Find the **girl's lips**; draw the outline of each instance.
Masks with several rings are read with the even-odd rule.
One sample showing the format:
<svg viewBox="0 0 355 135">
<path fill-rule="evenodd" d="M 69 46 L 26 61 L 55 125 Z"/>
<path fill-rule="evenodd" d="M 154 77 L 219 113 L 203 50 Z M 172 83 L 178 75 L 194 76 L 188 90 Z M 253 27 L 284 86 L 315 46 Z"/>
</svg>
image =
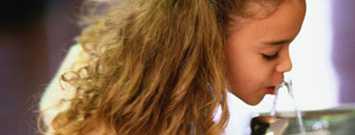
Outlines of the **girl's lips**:
<svg viewBox="0 0 355 135">
<path fill-rule="evenodd" d="M 270 94 L 275 95 L 275 86 L 270 86 L 265 88 L 264 89 L 264 90 L 266 94 Z"/>
</svg>

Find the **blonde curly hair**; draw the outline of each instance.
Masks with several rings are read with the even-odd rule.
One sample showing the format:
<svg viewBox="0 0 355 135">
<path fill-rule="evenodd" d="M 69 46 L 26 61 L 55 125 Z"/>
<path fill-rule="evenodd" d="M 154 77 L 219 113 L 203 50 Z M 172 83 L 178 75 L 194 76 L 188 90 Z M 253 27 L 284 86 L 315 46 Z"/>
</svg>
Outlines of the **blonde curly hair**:
<svg viewBox="0 0 355 135">
<path fill-rule="evenodd" d="M 52 122 L 53 134 L 58 135 L 79 135 L 92 133 L 99 134 L 130 135 L 188 135 L 192 134 L 203 135 L 221 135 L 229 118 L 228 108 L 226 102 L 227 82 L 225 77 L 224 42 L 228 34 L 227 30 L 231 20 L 231 16 L 236 15 L 243 17 L 251 15 L 247 8 L 248 0 L 121 0 L 117 3 L 110 3 L 111 7 L 103 16 L 95 19 L 94 23 L 84 29 L 79 39 L 79 43 L 88 57 L 75 66 L 71 71 L 62 75 L 61 80 L 70 85 L 75 91 L 74 97 L 69 100 L 70 104 L 68 109 L 58 114 Z M 219 120 L 214 120 L 216 110 L 219 106 L 221 110 L 221 114 Z M 65 86 L 63 90 L 70 90 Z M 276 0 L 262 0 L 266 1 L 278 1 Z"/>
</svg>

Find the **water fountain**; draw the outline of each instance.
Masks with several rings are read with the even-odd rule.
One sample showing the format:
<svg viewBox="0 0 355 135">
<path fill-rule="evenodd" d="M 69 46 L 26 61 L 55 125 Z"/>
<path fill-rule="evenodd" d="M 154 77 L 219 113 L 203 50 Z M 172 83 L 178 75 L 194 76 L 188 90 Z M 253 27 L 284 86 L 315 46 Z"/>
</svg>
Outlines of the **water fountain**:
<svg viewBox="0 0 355 135">
<path fill-rule="evenodd" d="M 252 119 L 251 123 L 252 135 L 351 135 L 355 133 L 355 105 L 339 106 L 339 107 L 322 110 L 310 111 L 306 111 L 302 112 L 300 111 L 294 96 L 292 86 L 292 81 L 288 81 L 282 83 L 277 89 L 275 95 L 273 106 L 270 113 L 266 113 Z M 278 112 L 276 107 L 278 99 L 279 94 L 278 90 L 282 87 L 286 87 L 289 97 L 292 99 L 295 110 L 286 112 Z"/>
</svg>

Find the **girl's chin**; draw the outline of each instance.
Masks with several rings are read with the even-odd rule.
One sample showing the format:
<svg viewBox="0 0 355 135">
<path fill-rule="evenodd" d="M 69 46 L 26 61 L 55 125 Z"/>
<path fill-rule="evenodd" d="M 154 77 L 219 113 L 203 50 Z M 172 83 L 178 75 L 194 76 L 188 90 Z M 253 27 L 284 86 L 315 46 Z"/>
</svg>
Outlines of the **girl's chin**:
<svg viewBox="0 0 355 135">
<path fill-rule="evenodd" d="M 258 105 L 261 101 L 262 100 L 257 100 L 259 101 L 253 101 L 245 102 L 246 104 L 254 106 Z"/>
<path fill-rule="evenodd" d="M 245 99 L 241 98 L 241 100 L 245 102 L 245 103 L 249 105 L 254 106 L 258 105 L 262 100 L 264 96 L 260 97 L 254 97 L 250 99 Z"/>
<path fill-rule="evenodd" d="M 248 97 L 249 96 L 244 96 L 240 94 L 238 95 L 235 91 L 231 91 L 232 94 L 240 99 L 245 103 L 249 105 L 255 106 L 259 104 L 262 100 L 264 98 L 265 94 L 259 95 L 250 96 Z M 254 92 L 260 94 L 262 93 Z"/>
</svg>

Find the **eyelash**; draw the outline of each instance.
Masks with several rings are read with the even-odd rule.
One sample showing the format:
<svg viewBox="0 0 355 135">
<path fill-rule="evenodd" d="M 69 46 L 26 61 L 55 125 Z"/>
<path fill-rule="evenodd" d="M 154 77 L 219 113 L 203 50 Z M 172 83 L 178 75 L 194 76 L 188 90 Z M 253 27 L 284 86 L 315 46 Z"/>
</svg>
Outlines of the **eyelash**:
<svg viewBox="0 0 355 135">
<path fill-rule="evenodd" d="M 278 58 L 279 53 L 277 51 L 277 53 L 270 55 L 262 54 L 263 58 L 267 60 L 273 60 L 277 58 Z"/>
</svg>

